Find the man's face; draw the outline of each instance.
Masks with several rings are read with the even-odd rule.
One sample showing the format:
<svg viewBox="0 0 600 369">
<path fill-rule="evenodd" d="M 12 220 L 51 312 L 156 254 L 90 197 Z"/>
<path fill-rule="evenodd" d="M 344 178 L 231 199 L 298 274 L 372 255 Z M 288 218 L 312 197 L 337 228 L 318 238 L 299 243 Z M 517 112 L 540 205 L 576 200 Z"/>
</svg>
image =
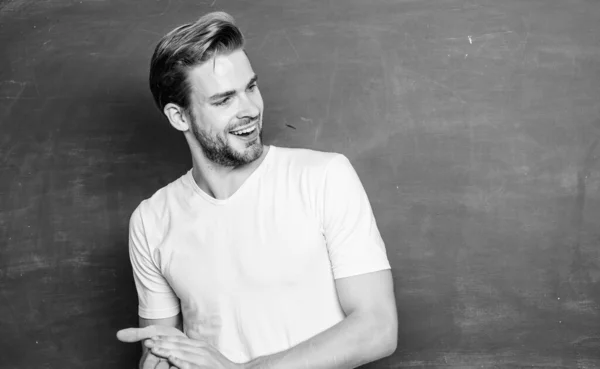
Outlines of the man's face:
<svg viewBox="0 0 600 369">
<path fill-rule="evenodd" d="M 192 113 L 191 131 L 208 159 L 219 166 L 234 167 L 249 163 L 260 157 L 263 151 L 262 138 L 262 123 L 263 101 L 257 85 L 256 76 L 246 55 L 241 49 L 228 55 L 220 55 L 191 70 L 188 75 L 192 89 L 190 103 L 190 109 Z"/>
</svg>

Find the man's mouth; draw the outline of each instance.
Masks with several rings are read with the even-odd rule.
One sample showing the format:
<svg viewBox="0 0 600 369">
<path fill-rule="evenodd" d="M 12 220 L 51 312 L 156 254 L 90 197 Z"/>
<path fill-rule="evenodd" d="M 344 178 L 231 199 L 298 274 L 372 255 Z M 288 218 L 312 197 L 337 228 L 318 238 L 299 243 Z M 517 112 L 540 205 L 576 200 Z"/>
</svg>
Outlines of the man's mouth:
<svg viewBox="0 0 600 369">
<path fill-rule="evenodd" d="M 256 121 L 255 122 L 249 125 L 244 126 L 234 130 L 231 130 L 229 133 L 239 137 L 248 137 L 253 135 L 259 128 L 259 123 L 260 122 Z"/>
<path fill-rule="evenodd" d="M 236 130 L 229 132 L 231 133 L 238 136 L 247 136 L 252 133 L 252 132 L 258 128 L 258 123 L 257 125 L 256 123 L 249 127 Z"/>
</svg>

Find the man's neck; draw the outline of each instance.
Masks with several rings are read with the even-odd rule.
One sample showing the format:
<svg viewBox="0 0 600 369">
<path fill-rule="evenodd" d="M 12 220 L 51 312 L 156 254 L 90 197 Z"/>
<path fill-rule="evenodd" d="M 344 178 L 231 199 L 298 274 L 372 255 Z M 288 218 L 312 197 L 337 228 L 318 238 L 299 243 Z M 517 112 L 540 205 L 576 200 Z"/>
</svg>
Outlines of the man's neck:
<svg viewBox="0 0 600 369">
<path fill-rule="evenodd" d="M 216 165 L 207 159 L 204 155 L 200 154 L 192 155 L 193 167 L 192 173 L 195 181 L 200 188 L 208 195 L 216 199 L 226 199 L 233 195 L 256 169 L 259 167 L 269 151 L 270 147 L 265 145 L 260 157 L 251 163 L 237 167 L 224 167 Z"/>
</svg>

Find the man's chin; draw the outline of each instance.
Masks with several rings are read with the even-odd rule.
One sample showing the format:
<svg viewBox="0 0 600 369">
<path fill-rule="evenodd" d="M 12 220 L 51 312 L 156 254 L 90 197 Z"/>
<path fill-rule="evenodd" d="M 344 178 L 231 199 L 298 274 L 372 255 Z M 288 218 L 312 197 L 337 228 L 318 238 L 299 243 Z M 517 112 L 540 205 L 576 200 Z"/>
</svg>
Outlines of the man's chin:
<svg viewBox="0 0 600 369">
<path fill-rule="evenodd" d="M 245 149 L 243 155 L 247 158 L 248 162 L 249 163 L 254 161 L 260 158 L 262 154 L 264 149 L 264 146 L 261 140 L 257 139 L 256 141 Z"/>
<path fill-rule="evenodd" d="M 251 151 L 257 150 L 258 147 L 262 152 L 263 145 L 262 140 L 262 131 L 256 137 L 250 140 L 238 137 L 230 133 L 231 138 L 228 140 L 231 148 L 235 149 L 235 151 L 241 154 L 247 153 Z"/>
<path fill-rule="evenodd" d="M 232 158 L 235 157 L 237 162 L 234 166 L 249 164 L 260 158 L 263 152 L 264 148 L 261 142 L 257 142 L 249 146 L 229 143 L 229 151 Z"/>
</svg>

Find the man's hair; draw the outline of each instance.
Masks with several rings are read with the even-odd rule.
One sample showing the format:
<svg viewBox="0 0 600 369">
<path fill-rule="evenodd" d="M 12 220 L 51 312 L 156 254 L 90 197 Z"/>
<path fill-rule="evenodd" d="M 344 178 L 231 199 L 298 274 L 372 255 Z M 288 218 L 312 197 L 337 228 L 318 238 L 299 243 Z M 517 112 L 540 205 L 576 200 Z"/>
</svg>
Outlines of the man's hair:
<svg viewBox="0 0 600 369">
<path fill-rule="evenodd" d="M 162 111 L 167 103 L 173 103 L 183 108 L 186 113 L 190 114 L 190 104 L 191 86 L 188 80 L 187 76 L 190 69 L 207 61 L 218 55 L 226 54 L 244 48 L 244 36 L 235 24 L 232 16 L 224 12 L 213 12 L 205 15 L 193 23 L 186 24 L 173 29 L 160 40 L 155 49 L 151 59 L 149 80 L 150 88 L 157 106 Z"/>
</svg>

